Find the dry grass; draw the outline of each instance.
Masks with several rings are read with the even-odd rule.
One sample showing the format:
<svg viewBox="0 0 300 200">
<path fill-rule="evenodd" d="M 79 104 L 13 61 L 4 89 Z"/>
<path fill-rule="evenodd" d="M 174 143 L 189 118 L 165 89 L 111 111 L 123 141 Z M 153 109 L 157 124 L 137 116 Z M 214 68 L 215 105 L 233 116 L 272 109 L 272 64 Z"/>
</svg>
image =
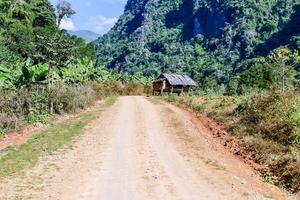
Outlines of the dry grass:
<svg viewBox="0 0 300 200">
<path fill-rule="evenodd" d="M 49 123 L 53 117 L 49 115 L 49 94 L 46 86 L 37 86 L 29 88 L 21 88 L 15 91 L 0 90 L 0 136 L 11 131 L 17 130 L 29 124 L 36 123 Z M 113 82 L 105 84 L 101 84 L 94 82 L 88 83 L 90 84 L 80 86 L 62 85 L 58 85 L 54 87 L 51 97 L 53 101 L 55 114 L 71 113 L 75 113 L 92 105 L 98 100 L 103 99 L 109 96 L 130 95 L 149 95 L 152 90 L 151 86 L 144 85 L 136 83 L 128 83 L 127 85 L 123 85 L 119 82 Z"/>
<path fill-rule="evenodd" d="M 266 177 L 271 178 L 273 183 L 292 191 L 296 192 L 300 190 L 300 152 L 299 148 L 300 122 L 300 103 L 299 99 L 300 95 L 296 95 L 292 92 L 287 92 L 283 93 L 278 91 L 272 91 L 268 93 L 249 97 L 237 97 L 211 96 L 197 97 L 181 97 L 171 96 L 165 97 L 166 101 L 181 103 L 193 109 L 198 112 L 205 114 L 219 123 L 230 133 L 241 140 L 249 151 L 254 152 L 260 156 L 256 161 L 261 164 L 269 166 L 270 171 L 266 173 Z"/>
</svg>

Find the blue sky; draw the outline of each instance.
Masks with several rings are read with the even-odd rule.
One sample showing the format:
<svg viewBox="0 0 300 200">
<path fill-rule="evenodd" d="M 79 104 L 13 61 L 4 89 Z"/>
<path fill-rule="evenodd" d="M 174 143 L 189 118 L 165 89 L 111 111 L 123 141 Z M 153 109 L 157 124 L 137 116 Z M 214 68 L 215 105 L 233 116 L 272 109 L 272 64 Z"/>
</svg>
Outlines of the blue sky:
<svg viewBox="0 0 300 200">
<path fill-rule="evenodd" d="M 100 34 L 106 33 L 115 23 L 124 10 L 125 5 L 128 0 L 69 0 L 72 6 L 76 13 L 71 19 L 67 19 L 62 22 L 62 28 L 69 30 L 90 30 Z M 58 0 L 50 0 L 54 6 Z"/>
</svg>

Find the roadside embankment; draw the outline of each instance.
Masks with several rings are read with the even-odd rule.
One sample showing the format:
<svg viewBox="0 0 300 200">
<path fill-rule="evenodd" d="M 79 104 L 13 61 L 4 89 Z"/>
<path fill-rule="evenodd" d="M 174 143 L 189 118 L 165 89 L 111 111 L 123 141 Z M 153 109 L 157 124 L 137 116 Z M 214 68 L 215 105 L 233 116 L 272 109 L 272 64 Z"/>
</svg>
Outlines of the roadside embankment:
<svg viewBox="0 0 300 200">
<path fill-rule="evenodd" d="M 249 163 L 252 167 L 262 174 L 266 181 L 296 193 L 300 188 L 300 153 L 299 148 L 300 128 L 300 105 L 299 97 L 293 93 L 289 92 L 272 91 L 267 93 L 248 97 L 242 96 L 237 97 L 219 96 L 201 96 L 188 97 L 166 96 L 165 100 L 185 107 L 196 113 L 201 119 L 205 121 L 209 129 L 213 130 L 214 136 L 220 138 L 221 143 L 235 154 L 242 158 L 245 162 Z"/>
</svg>

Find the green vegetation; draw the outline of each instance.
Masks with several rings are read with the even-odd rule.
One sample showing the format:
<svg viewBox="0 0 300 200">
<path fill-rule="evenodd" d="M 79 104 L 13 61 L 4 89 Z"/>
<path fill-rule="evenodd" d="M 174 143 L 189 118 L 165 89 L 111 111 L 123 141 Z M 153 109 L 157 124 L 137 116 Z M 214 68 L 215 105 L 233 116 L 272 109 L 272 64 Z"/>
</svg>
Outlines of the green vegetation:
<svg viewBox="0 0 300 200">
<path fill-rule="evenodd" d="M 5 149 L 0 152 L 0 177 L 9 176 L 35 164 L 41 155 L 50 154 L 61 148 L 66 145 L 71 141 L 78 135 L 82 133 L 84 127 L 99 115 L 104 108 L 113 105 L 117 97 L 108 97 L 101 108 L 96 111 L 86 113 L 82 114 L 75 118 L 58 124 L 55 124 L 48 129 L 34 136 L 25 143 L 18 147 L 9 147 Z"/>
<path fill-rule="evenodd" d="M 249 151 L 257 153 L 256 162 L 269 166 L 270 171 L 265 176 L 266 182 L 274 183 L 296 192 L 300 190 L 300 152 L 300 105 L 299 101 L 300 79 L 300 0 L 225 0 L 221 1 L 211 0 L 165 0 L 161 1 L 143 0 L 129 0 L 124 13 L 112 30 L 92 43 L 87 43 L 82 39 L 71 35 L 66 31 L 59 28 L 60 21 L 75 14 L 70 3 L 64 0 L 59 1 L 57 6 L 53 7 L 48 0 L 0 0 L 0 136 L 12 130 L 16 130 L 29 123 L 49 123 L 54 114 L 72 113 L 92 105 L 95 101 L 110 96 L 151 94 L 151 79 L 162 72 L 175 72 L 188 74 L 200 84 L 191 94 L 195 97 L 183 97 L 169 96 L 166 100 L 184 104 L 198 112 L 205 113 L 225 126 L 229 132 L 243 141 L 245 146 Z M 0 161 L 0 176 L 9 175 L 35 163 L 44 152 L 51 153 L 72 139 L 97 113 L 88 113 L 68 122 L 56 125 L 34 137 L 27 143 L 15 149 L 9 148 L 1 152 Z M 114 97 L 106 101 L 107 107 L 114 102 Z"/>
<path fill-rule="evenodd" d="M 113 105 L 114 104 L 116 100 L 116 96 L 111 96 L 107 98 L 104 104 L 106 106 L 104 107 L 109 107 Z"/>
<path fill-rule="evenodd" d="M 6 133 L 13 130 L 17 130 L 25 125 L 29 123 L 35 123 L 39 122 L 43 123 L 47 123 L 52 119 L 52 115 L 50 115 L 49 106 L 49 97 L 48 88 L 43 86 L 32 86 L 29 88 L 25 88 L 14 90 L 0 90 L 0 95 L 4 98 L 0 98 L 0 130 Z M 147 85 L 143 85 L 137 82 L 130 82 L 124 86 L 121 82 L 115 81 L 104 82 L 102 83 L 95 81 L 93 82 L 88 82 L 84 84 L 75 85 L 71 84 L 59 84 L 54 86 L 52 90 L 53 91 L 52 100 L 54 113 L 58 114 L 69 113 L 74 113 L 82 109 L 84 109 L 94 104 L 97 100 L 102 99 L 108 96 L 129 95 L 138 95 L 151 94 L 151 87 Z"/>
<path fill-rule="evenodd" d="M 274 184 L 272 183 L 274 183 L 273 180 L 273 174 L 271 173 L 266 173 L 264 178 L 266 183 Z"/>
<path fill-rule="evenodd" d="M 300 32 L 299 26 L 300 2 L 296 0 L 244 0 L 240 1 L 232 0 L 217 1 L 213 0 L 166 0 L 162 1 L 140 0 L 129 0 L 124 13 L 120 18 L 114 28 L 105 35 L 94 42 L 97 50 L 97 63 L 104 65 L 111 69 L 130 73 L 141 72 L 146 76 L 155 76 L 162 72 L 186 73 L 198 82 L 198 87 L 191 94 L 195 97 L 185 97 L 167 96 L 166 100 L 184 104 L 198 112 L 206 113 L 218 122 L 223 124 L 230 133 L 244 141 L 245 147 L 251 152 L 255 152 L 258 157 L 255 161 L 268 166 L 270 170 L 265 176 L 266 181 L 276 184 L 296 192 L 300 190 L 300 183 L 299 120 L 299 108 Z"/>
<path fill-rule="evenodd" d="M 283 145 L 291 145 L 300 146 L 299 140 L 300 134 L 299 128 L 300 123 L 299 118 L 300 111 L 299 96 L 294 95 L 292 92 L 284 92 L 272 91 L 272 94 L 254 96 L 243 102 L 238 106 L 236 110 L 237 114 L 241 117 L 241 123 L 245 124 L 250 127 L 248 131 L 252 135 L 258 134 L 264 138 L 273 140 Z"/>
<path fill-rule="evenodd" d="M 300 145 L 299 141 L 300 115 L 300 95 L 290 91 L 283 92 L 280 90 L 273 90 L 271 91 L 257 95 L 247 96 L 202 96 L 204 97 L 190 96 L 181 97 L 173 96 L 166 96 L 165 100 L 182 104 L 200 113 L 205 114 L 219 123 L 231 134 L 242 141 L 247 150 L 255 155 L 254 161 L 263 165 L 268 166 L 269 170 L 264 176 L 266 181 L 280 186 L 295 192 L 300 191 L 300 164 Z"/>
<path fill-rule="evenodd" d="M 21 61 L 30 58 L 34 64 L 45 63 L 56 66 L 63 67 L 74 59 L 84 59 L 86 56 L 92 59 L 95 59 L 95 50 L 93 45 L 85 43 L 82 39 L 68 35 L 64 30 L 59 30 L 54 9 L 48 0 L 21 1 L 13 0 L 3 0 L 0 4 L 0 48 L 3 53 L 0 65 L 6 68 L 12 67 L 16 65 Z"/>
<path fill-rule="evenodd" d="M 72 113 L 90 106 L 96 101 L 110 95 L 133 94 L 140 94 L 149 93 L 149 86 L 146 86 L 151 82 L 151 78 L 145 78 L 141 73 L 137 72 L 131 75 L 108 70 L 103 66 L 95 64 L 96 58 L 96 52 L 93 44 L 87 44 L 83 39 L 70 35 L 64 30 L 59 30 L 59 25 L 62 19 L 72 16 L 75 12 L 72 8 L 70 3 L 64 0 L 59 1 L 55 9 L 48 0 L 18 1 L 20 0 L 4 0 L 0 2 L 0 96 L 0 133 L 3 134 L 20 128 L 28 123 L 35 123 L 39 122 L 46 123 L 52 118 L 52 114 Z"/>
<path fill-rule="evenodd" d="M 166 0 L 159 2 L 148 0 L 129 0 L 126 6 L 125 11 L 113 29 L 108 33 L 94 42 L 97 50 L 97 62 L 107 66 L 108 68 L 130 73 L 141 72 L 146 76 L 155 76 L 162 72 L 175 72 L 188 74 L 199 83 L 199 87 L 204 89 L 206 93 L 230 94 L 242 94 L 257 90 L 268 89 L 275 81 L 279 83 L 281 76 L 288 76 L 284 82 L 292 85 L 298 82 L 299 59 L 292 62 L 285 57 L 298 56 L 300 32 L 299 25 L 300 4 L 298 0 L 244 0 L 240 1 L 232 0 L 217 1 L 213 0 Z M 295 83 L 293 78 L 296 72 L 297 77 Z M 285 59 L 280 57 L 283 50 Z M 287 72 L 280 76 L 284 68 Z M 271 75 L 276 74 L 275 80 Z"/>
</svg>

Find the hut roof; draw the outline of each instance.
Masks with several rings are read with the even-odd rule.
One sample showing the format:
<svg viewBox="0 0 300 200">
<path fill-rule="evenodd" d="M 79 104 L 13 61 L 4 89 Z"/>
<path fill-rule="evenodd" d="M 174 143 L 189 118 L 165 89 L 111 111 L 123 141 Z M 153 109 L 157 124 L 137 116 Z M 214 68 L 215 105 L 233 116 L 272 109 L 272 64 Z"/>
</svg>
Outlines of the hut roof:
<svg viewBox="0 0 300 200">
<path fill-rule="evenodd" d="M 163 73 L 165 74 L 161 74 L 155 82 L 159 82 L 165 79 L 167 79 L 171 85 L 178 85 L 191 86 L 195 86 L 197 85 L 195 81 L 188 76 L 186 75 L 173 74 L 169 74 Z"/>
</svg>

